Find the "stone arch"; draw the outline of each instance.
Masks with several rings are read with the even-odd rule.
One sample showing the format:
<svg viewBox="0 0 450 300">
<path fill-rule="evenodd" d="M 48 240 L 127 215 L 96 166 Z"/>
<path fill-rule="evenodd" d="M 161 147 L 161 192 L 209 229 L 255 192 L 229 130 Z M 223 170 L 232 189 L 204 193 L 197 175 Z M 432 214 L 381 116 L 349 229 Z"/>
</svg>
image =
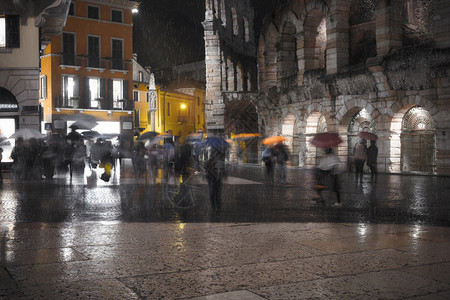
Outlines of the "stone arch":
<svg viewBox="0 0 450 300">
<path fill-rule="evenodd" d="M 412 108 L 419 107 L 426 111 L 429 115 L 433 124 L 437 124 L 435 117 L 438 112 L 437 107 L 430 101 L 418 95 L 414 96 L 405 97 L 392 105 L 391 110 L 393 114 L 389 128 L 390 128 L 389 165 L 389 170 L 392 172 L 399 172 L 418 171 L 410 169 L 410 157 L 405 156 L 405 145 L 402 146 L 402 142 L 405 143 L 406 139 L 402 139 L 402 135 L 404 134 L 402 126 L 405 116 Z M 427 133 L 433 136 L 429 138 L 435 142 L 435 125 L 433 125 L 433 130 Z M 436 148 L 434 148 L 433 158 L 436 156 Z M 434 172 L 434 167 L 433 169 L 428 172 Z"/>
<path fill-rule="evenodd" d="M 349 63 L 353 65 L 360 64 L 364 64 L 368 57 L 373 57 L 377 55 L 376 44 L 376 27 L 375 16 L 376 0 L 366 0 L 368 1 L 353 0 L 351 3 L 349 15 L 350 35 Z"/>
<path fill-rule="evenodd" d="M 236 91 L 243 91 L 244 83 L 244 78 L 245 78 L 242 65 L 239 61 L 236 65 Z"/>
<path fill-rule="evenodd" d="M 325 67 L 325 54 L 327 38 L 326 29 L 326 17 L 328 13 L 328 7 L 324 1 L 316 0 L 308 3 L 302 15 L 301 19 L 304 20 L 303 26 L 304 30 L 303 43 L 303 47 L 299 53 L 299 59 L 304 61 L 304 70 L 306 71 Z"/>
<path fill-rule="evenodd" d="M 324 149 L 314 147 L 310 142 L 317 133 L 326 132 L 330 131 L 328 124 L 331 121 L 321 111 L 322 108 L 321 105 L 310 105 L 306 116 L 305 123 L 305 133 L 301 142 L 305 145 L 304 149 L 305 153 L 303 154 L 305 166 L 309 168 L 312 168 L 316 166 L 319 158 L 325 154 Z"/>
<path fill-rule="evenodd" d="M 264 70 L 265 68 L 265 74 L 264 79 L 265 77 L 264 88 L 267 89 L 277 85 L 277 50 L 276 45 L 278 36 L 278 32 L 274 24 L 270 23 L 268 27 L 265 42 L 264 52 L 265 62 L 264 60 L 265 65 Z"/>
<path fill-rule="evenodd" d="M 297 121 L 295 115 L 291 112 L 290 112 L 286 114 L 283 114 L 284 116 L 282 120 L 281 127 L 281 135 L 286 137 L 288 139 L 284 142 L 288 148 L 291 155 L 291 157 L 290 161 L 291 165 L 298 165 L 298 159 L 297 162 L 293 161 L 292 156 L 296 156 L 298 155 L 294 155 L 295 125 L 296 127 Z"/>
<path fill-rule="evenodd" d="M 282 89 L 286 89 L 290 87 L 298 85 L 298 76 L 299 70 L 298 53 L 299 43 L 297 39 L 299 32 L 302 32 L 302 25 L 301 23 L 293 11 L 289 10 L 284 10 L 281 20 L 278 47 L 278 60 L 277 64 L 278 68 L 278 78 Z"/>
</svg>

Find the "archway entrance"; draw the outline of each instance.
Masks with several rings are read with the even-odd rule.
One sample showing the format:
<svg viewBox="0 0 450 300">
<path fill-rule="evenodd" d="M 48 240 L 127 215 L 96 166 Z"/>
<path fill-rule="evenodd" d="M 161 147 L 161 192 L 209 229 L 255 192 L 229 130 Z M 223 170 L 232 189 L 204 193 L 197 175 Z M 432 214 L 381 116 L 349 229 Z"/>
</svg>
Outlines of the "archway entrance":
<svg viewBox="0 0 450 300">
<path fill-rule="evenodd" d="M 407 172 L 425 172 L 430 173 L 435 172 L 435 165 L 436 143 L 434 130 L 431 116 L 428 111 L 419 106 L 415 106 L 408 110 L 404 116 L 402 122 L 402 129 L 400 138 L 401 142 L 401 161 L 402 171 Z"/>
<path fill-rule="evenodd" d="M 357 144 L 359 139 L 357 136 L 358 132 L 365 131 L 376 133 L 376 126 L 375 122 L 370 114 L 363 108 L 353 116 L 349 123 L 348 128 L 348 154 L 349 162 L 348 164 L 350 172 L 352 168 L 351 159 L 353 153 L 353 147 Z"/>
<path fill-rule="evenodd" d="M 321 157 L 325 155 L 325 149 L 315 147 L 310 144 L 311 139 L 318 133 L 328 132 L 328 129 L 326 119 L 321 113 L 317 112 L 313 112 L 307 119 L 306 130 L 305 134 L 306 136 L 306 147 L 307 151 L 306 156 L 306 167 L 315 167 L 318 163 Z"/>
<path fill-rule="evenodd" d="M 281 131 L 281 135 L 287 138 L 288 139 L 284 142 L 288 148 L 291 155 L 290 156 L 290 162 L 287 162 L 293 165 L 298 165 L 298 149 L 295 149 L 294 145 L 298 145 L 298 141 L 299 137 L 294 131 L 296 126 L 296 120 L 294 116 L 295 115 L 289 114 L 284 119 L 282 125 Z M 294 152 L 297 151 L 297 153 Z"/>
<path fill-rule="evenodd" d="M 249 133 L 258 133 L 258 117 L 255 106 L 250 101 L 242 100 L 235 100 L 230 102 L 226 103 L 226 108 L 224 120 L 225 122 L 225 133 L 228 137 L 232 134 Z M 243 141 L 239 141 L 235 148 L 235 153 L 231 153 L 232 158 L 239 158 L 241 162 L 250 163 L 258 163 L 258 138 L 253 138 Z"/>
</svg>

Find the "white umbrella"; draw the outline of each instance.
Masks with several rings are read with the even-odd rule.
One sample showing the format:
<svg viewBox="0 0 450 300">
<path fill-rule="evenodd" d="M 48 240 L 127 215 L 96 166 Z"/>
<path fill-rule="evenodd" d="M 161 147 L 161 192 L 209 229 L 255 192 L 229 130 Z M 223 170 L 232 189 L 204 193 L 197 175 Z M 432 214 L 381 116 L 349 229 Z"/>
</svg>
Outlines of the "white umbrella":
<svg viewBox="0 0 450 300">
<path fill-rule="evenodd" d="M 21 137 L 24 139 L 29 139 L 33 138 L 40 139 L 44 137 L 42 133 L 41 134 L 38 130 L 26 127 L 25 128 L 21 128 L 19 129 L 13 134 L 9 137 L 12 138 L 16 139 L 20 137 Z"/>
</svg>

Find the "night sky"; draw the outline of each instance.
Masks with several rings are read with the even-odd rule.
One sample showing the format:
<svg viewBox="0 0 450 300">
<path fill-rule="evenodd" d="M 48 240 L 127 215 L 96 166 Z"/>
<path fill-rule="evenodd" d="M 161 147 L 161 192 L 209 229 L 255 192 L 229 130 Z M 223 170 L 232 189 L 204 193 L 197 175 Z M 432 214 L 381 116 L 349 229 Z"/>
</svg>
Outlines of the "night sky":
<svg viewBox="0 0 450 300">
<path fill-rule="evenodd" d="M 205 0 L 142 0 L 138 13 L 134 15 L 133 22 L 134 24 L 133 29 L 134 53 L 138 53 L 138 61 L 143 67 L 151 66 L 153 71 L 187 63 L 204 60 L 205 53 L 204 46 L 204 33 L 202 24 L 205 14 Z M 251 0 L 255 10 L 255 33 L 258 34 L 263 21 L 266 16 L 270 17 L 275 11 L 284 7 L 290 0 Z"/>
</svg>

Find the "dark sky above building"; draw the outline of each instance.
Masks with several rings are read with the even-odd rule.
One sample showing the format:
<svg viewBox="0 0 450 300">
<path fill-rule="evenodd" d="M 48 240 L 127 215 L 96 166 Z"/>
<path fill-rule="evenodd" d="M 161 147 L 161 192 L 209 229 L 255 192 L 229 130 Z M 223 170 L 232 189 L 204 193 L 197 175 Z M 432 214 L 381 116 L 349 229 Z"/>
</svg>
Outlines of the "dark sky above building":
<svg viewBox="0 0 450 300">
<path fill-rule="evenodd" d="M 153 70 L 163 69 L 178 65 L 204 60 L 205 55 L 204 50 L 204 33 L 202 23 L 205 16 L 205 0 L 142 0 L 139 8 L 139 12 L 135 14 L 133 19 L 134 29 L 134 51 L 138 56 L 138 61 L 143 67 L 151 66 Z M 290 0 L 250 0 L 255 10 L 255 28 L 257 33 L 266 15 L 270 15 L 287 3 Z"/>
</svg>

